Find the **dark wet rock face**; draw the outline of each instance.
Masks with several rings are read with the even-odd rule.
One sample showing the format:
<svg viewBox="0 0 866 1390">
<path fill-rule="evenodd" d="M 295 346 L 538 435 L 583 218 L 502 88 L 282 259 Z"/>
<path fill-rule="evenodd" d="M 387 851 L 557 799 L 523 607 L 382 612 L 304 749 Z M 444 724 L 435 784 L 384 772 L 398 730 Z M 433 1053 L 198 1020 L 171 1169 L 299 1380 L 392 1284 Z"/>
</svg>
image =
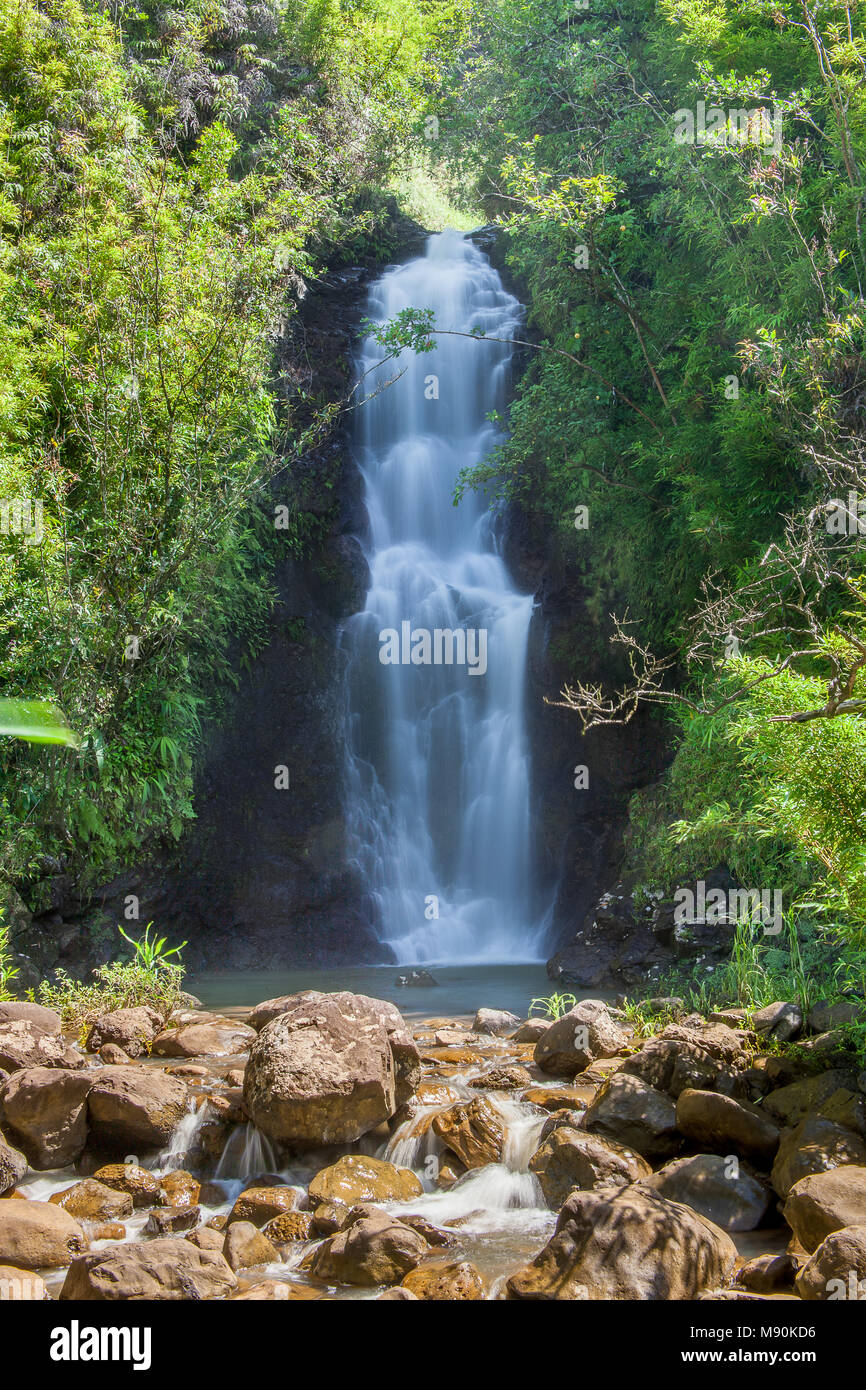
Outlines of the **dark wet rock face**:
<svg viewBox="0 0 866 1390">
<path fill-rule="evenodd" d="M 617 987 L 645 992 L 649 984 L 677 964 L 696 959 L 707 965 L 720 963 L 730 955 L 733 927 L 724 917 L 712 921 L 712 913 L 705 914 L 709 920 L 684 921 L 674 899 L 640 902 L 621 884 L 614 891 L 606 892 L 586 909 L 575 936 L 548 961 L 548 976 L 568 987 Z M 728 893 L 739 885 L 724 865 L 707 872 L 702 881 L 705 895 L 717 890 Z M 700 901 L 697 883 L 685 886 Z"/>
</svg>

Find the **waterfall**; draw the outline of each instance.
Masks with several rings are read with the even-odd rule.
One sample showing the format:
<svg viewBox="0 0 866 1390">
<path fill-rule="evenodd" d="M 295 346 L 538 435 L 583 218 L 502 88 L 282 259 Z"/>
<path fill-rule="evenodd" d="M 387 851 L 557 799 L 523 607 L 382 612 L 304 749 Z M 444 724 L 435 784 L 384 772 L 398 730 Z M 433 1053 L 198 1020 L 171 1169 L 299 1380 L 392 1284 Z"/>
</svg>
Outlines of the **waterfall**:
<svg viewBox="0 0 866 1390">
<path fill-rule="evenodd" d="M 365 609 L 347 623 L 350 850 L 366 885 L 378 929 L 402 963 L 539 959 L 540 929 L 532 918 L 528 756 L 523 706 L 527 639 L 533 599 L 515 592 L 497 548 L 495 517 L 468 494 L 455 509 L 452 495 L 461 470 L 482 460 L 502 439 L 501 426 L 489 417 L 507 404 L 511 353 L 507 344 L 443 335 L 432 353 L 406 352 L 381 366 L 382 350 L 371 336 L 362 345 L 358 366 L 359 388 L 366 398 L 358 411 L 357 460 L 365 481 L 371 581 Z M 425 256 L 388 270 L 371 291 L 367 316 L 377 323 L 407 308 L 432 309 L 437 328 L 512 337 L 521 320 L 521 308 L 482 253 L 456 231 L 430 237 Z"/>
</svg>

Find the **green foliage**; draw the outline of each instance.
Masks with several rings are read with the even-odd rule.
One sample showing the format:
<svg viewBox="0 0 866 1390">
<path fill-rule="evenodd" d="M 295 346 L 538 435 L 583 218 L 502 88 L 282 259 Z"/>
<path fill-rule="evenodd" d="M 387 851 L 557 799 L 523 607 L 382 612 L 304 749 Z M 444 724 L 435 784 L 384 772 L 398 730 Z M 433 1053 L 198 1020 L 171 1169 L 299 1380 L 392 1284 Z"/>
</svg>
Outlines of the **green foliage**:
<svg viewBox="0 0 866 1390">
<path fill-rule="evenodd" d="M 14 998 L 13 985 L 19 974 L 18 968 L 12 965 L 13 954 L 11 947 L 11 930 L 7 925 L 0 923 L 0 1002 Z"/>
<path fill-rule="evenodd" d="M 780 529 L 779 513 L 809 489 L 791 413 L 804 410 L 824 421 L 864 348 L 859 286 L 866 272 L 858 233 L 860 184 L 848 156 L 863 154 L 862 5 L 853 7 L 854 44 L 839 38 L 846 11 L 822 8 L 811 36 L 800 4 L 725 6 L 628 0 L 614 9 L 550 5 L 547 0 L 478 0 L 474 13 L 476 44 L 443 92 L 449 153 L 508 228 L 505 253 L 529 300 L 529 329 L 540 343 L 568 355 L 539 354 L 530 364 L 511 414 L 511 438 L 470 479 L 517 497 L 555 531 L 562 560 L 583 577 L 593 634 L 582 632 L 570 663 L 578 679 L 588 658 L 604 653 L 609 612 L 626 609 L 651 645 L 679 644 L 681 619 L 693 605 L 708 567 L 735 575 Z M 771 109 L 781 122 L 782 147 L 739 143 L 692 145 L 675 142 L 676 112 L 702 101 L 736 109 Z M 577 505 L 590 507 L 589 530 L 574 530 Z M 844 324 L 845 349 L 831 350 Z M 736 376 L 736 395 L 725 394 L 727 379 Z"/>
<path fill-rule="evenodd" d="M 157 976 L 160 971 L 181 966 L 180 954 L 186 945 L 186 940 L 178 946 L 166 949 L 167 937 L 150 937 L 151 922 L 146 925 L 144 935 L 137 940 L 131 937 L 118 925 L 118 930 L 121 936 L 134 947 L 135 953 L 134 963 L 152 975 Z M 170 959 L 174 956 L 178 957 L 175 962 Z"/>
<path fill-rule="evenodd" d="M 78 737 L 68 725 L 61 711 L 46 701 L 28 701 L 0 699 L 0 735 L 16 737 L 35 744 L 56 744 L 79 747 Z"/>
<path fill-rule="evenodd" d="M 575 996 L 569 993 L 555 992 L 547 997 L 534 998 L 531 1002 L 529 1010 L 530 1017 L 537 1012 L 542 1016 L 555 1021 L 575 1007 L 577 1000 Z"/>
<path fill-rule="evenodd" d="M 183 968 L 176 965 L 168 965 L 155 972 L 137 961 L 129 963 L 116 962 L 97 967 L 93 972 L 93 981 L 89 983 L 71 979 L 62 968 L 55 969 L 53 982 L 41 981 L 35 991 L 29 991 L 29 997 L 60 1014 L 64 1027 L 74 1030 L 81 1036 L 97 1018 L 113 1009 L 140 1006 L 150 1006 L 166 1020 L 175 1008 L 192 1003 L 191 997 L 182 991 Z"/>
<path fill-rule="evenodd" d="M 761 930 L 743 922 L 735 930 L 730 960 L 710 970 L 701 965 L 685 965 L 666 975 L 661 983 L 664 990 L 683 997 L 686 1009 L 712 1009 L 738 1005 L 751 1012 L 778 1000 L 796 1002 L 806 1014 L 815 1003 L 862 998 L 864 957 L 857 945 L 847 941 L 837 928 L 809 917 L 801 911 L 792 910 L 786 913 L 781 937 L 765 936 Z"/>
<path fill-rule="evenodd" d="M 314 541 L 315 523 L 296 515 L 292 531 L 274 531 L 274 502 L 293 499 L 291 464 L 330 430 L 339 408 L 286 387 L 285 359 L 299 297 L 327 261 L 371 242 L 389 214 L 384 188 L 403 153 L 445 52 L 453 52 L 464 24 L 459 4 L 403 0 L 292 0 L 288 5 L 202 0 L 106 7 L 86 0 L 0 0 L 0 504 L 0 679 L 8 696 L 59 705 L 80 735 L 80 747 L 29 748 L 0 741 L 0 875 L 24 885 L 58 859 L 79 878 L 104 874 L 157 840 L 176 841 L 194 815 L 194 772 L 206 722 L 218 715 L 237 676 L 232 641 L 254 656 L 265 632 L 275 562 Z M 25 505 L 39 526 L 6 525 L 7 504 Z"/>
</svg>

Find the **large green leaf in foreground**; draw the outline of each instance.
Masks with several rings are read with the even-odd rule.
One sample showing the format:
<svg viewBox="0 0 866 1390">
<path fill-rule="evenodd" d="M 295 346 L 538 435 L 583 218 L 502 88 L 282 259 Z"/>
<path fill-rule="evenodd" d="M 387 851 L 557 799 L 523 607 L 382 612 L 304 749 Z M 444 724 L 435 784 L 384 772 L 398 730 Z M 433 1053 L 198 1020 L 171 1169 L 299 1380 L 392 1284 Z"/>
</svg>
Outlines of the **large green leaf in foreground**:
<svg viewBox="0 0 866 1390">
<path fill-rule="evenodd" d="M 61 710 L 49 701 L 37 700 L 0 699 L 0 735 L 9 735 L 40 744 L 59 744 L 80 747 L 80 739 L 68 724 Z"/>
</svg>

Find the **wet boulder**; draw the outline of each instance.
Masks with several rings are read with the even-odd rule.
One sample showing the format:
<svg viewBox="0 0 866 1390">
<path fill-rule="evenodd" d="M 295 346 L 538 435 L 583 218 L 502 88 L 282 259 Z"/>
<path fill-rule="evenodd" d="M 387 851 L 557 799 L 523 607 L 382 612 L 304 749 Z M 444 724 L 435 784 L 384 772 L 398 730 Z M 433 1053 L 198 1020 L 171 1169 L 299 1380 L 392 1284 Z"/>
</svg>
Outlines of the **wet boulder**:
<svg viewBox="0 0 866 1390">
<path fill-rule="evenodd" d="M 231 1269 L 235 1271 L 260 1265 L 275 1263 L 279 1261 L 279 1253 L 270 1240 L 251 1222 L 235 1221 L 227 1229 L 224 1237 L 223 1254 Z"/>
<path fill-rule="evenodd" d="M 476 1301 L 485 1299 L 485 1283 L 477 1268 L 468 1260 L 443 1257 L 426 1260 L 407 1274 L 399 1287 L 411 1293 L 417 1299 L 424 1301 Z"/>
<path fill-rule="evenodd" d="M 160 1200 L 160 1182 L 152 1173 L 134 1164 L 113 1163 L 100 1167 L 94 1174 L 95 1179 L 105 1186 L 118 1192 L 128 1194 L 135 1208 L 147 1207 L 158 1204 Z"/>
<path fill-rule="evenodd" d="M 13 1190 L 27 1172 L 28 1165 L 24 1154 L 7 1142 L 0 1132 L 0 1197 Z"/>
<path fill-rule="evenodd" d="M 236 1222 L 246 1222 L 258 1228 L 265 1226 L 272 1219 L 293 1211 L 297 1207 L 300 1195 L 298 1189 L 288 1185 L 276 1185 L 267 1187 L 250 1187 L 239 1194 L 227 1217 L 227 1225 Z"/>
<path fill-rule="evenodd" d="M 421 1195 L 423 1188 L 421 1182 L 410 1169 L 396 1167 L 385 1160 L 359 1155 L 348 1155 L 316 1174 L 309 1186 L 309 1200 L 314 1207 L 327 1203 L 338 1203 L 348 1207 L 367 1202 L 405 1201 Z"/>
<path fill-rule="evenodd" d="M 504 1127 L 500 1114 L 486 1097 L 480 1096 L 469 1103 L 460 1103 L 436 1115 L 432 1122 L 432 1130 L 468 1169 L 481 1167 L 491 1163 L 501 1163 L 505 1134 Z"/>
<path fill-rule="evenodd" d="M 397 1284 L 429 1253 L 430 1248 L 421 1234 L 387 1213 L 374 1210 L 356 1219 L 315 1248 L 306 1267 L 316 1277 L 329 1283 L 335 1282 L 368 1287 Z"/>
<path fill-rule="evenodd" d="M 129 1194 L 117 1191 L 95 1179 L 88 1178 L 50 1196 L 48 1201 L 61 1207 L 77 1220 L 106 1221 L 124 1220 L 133 1214 L 133 1199 Z"/>
</svg>

